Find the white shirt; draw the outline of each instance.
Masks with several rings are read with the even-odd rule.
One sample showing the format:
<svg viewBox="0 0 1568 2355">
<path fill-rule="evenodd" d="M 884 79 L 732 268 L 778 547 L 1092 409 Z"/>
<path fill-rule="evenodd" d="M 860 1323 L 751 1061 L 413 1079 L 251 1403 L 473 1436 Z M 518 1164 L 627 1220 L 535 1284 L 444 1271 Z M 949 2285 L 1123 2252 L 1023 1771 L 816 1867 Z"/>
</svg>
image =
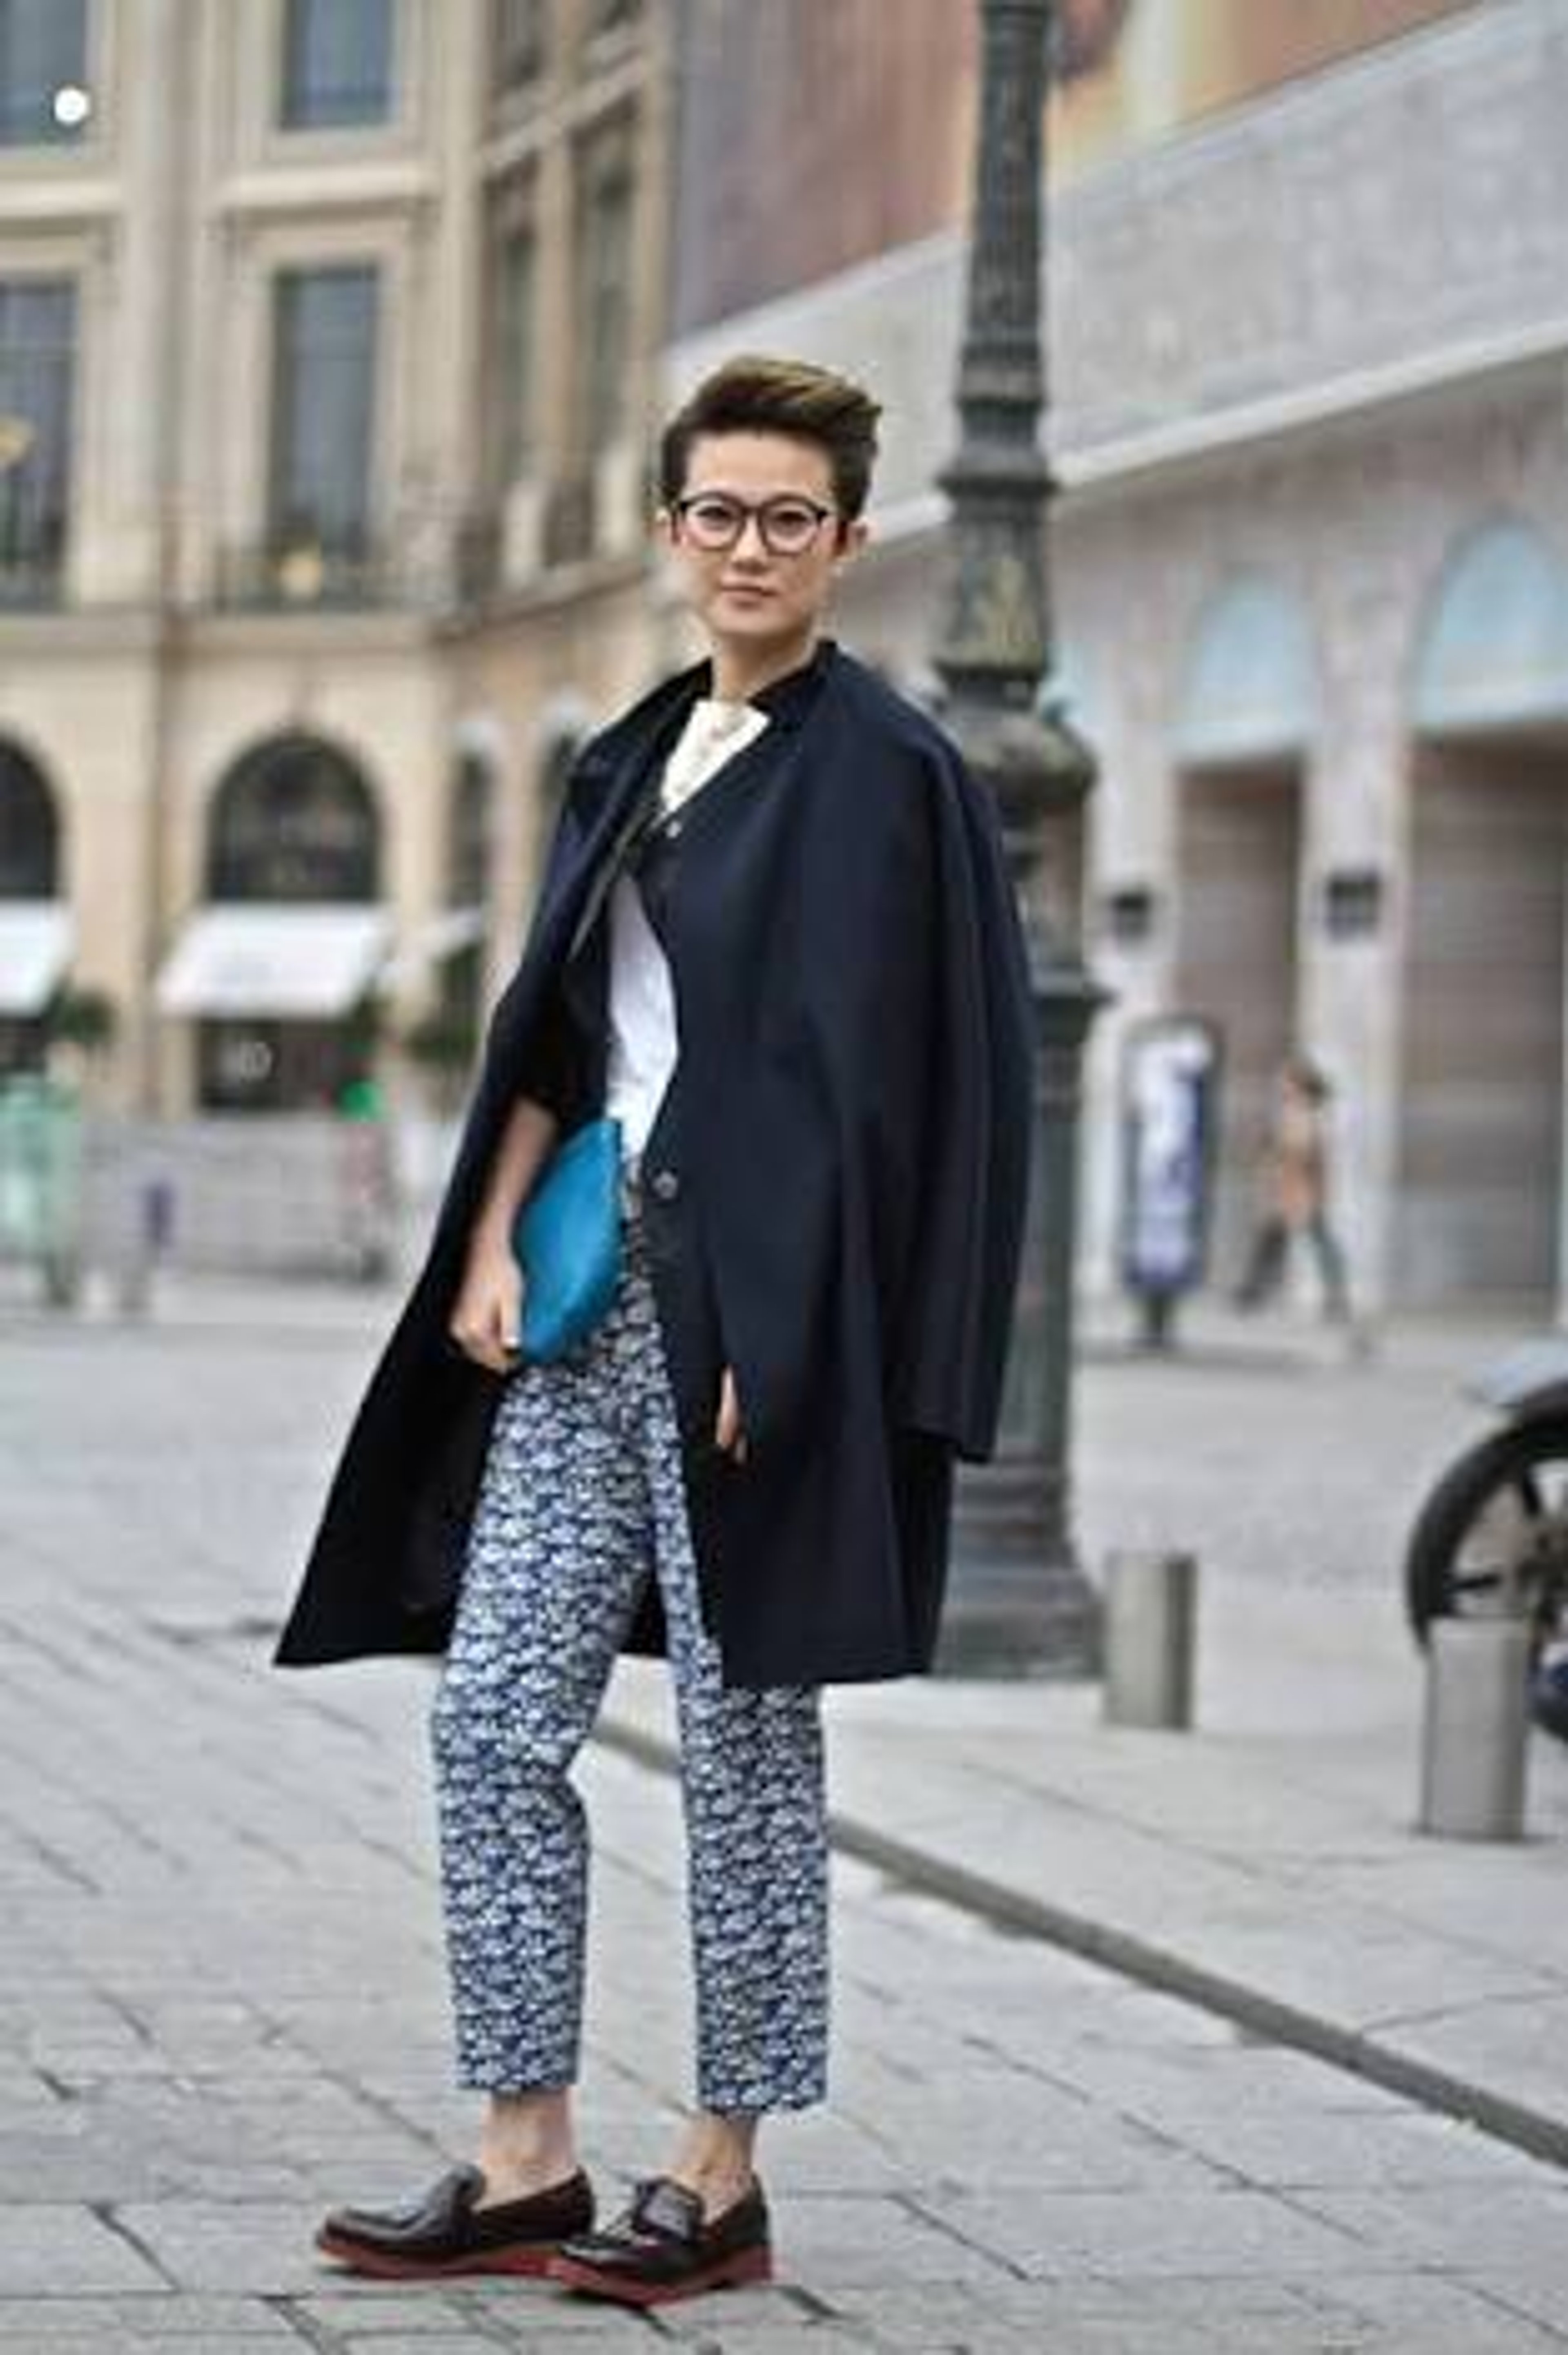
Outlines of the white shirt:
<svg viewBox="0 0 1568 2355">
<path fill-rule="evenodd" d="M 610 898 L 610 961 L 606 1112 L 621 1122 L 624 1156 L 634 1167 L 639 1160 L 678 1059 L 679 1042 L 673 985 L 663 950 L 646 915 L 635 879 L 624 872 L 616 880 Z M 680 739 L 669 755 L 658 796 L 662 817 L 682 808 L 733 756 L 767 729 L 768 716 L 747 703 L 702 698 L 694 707 Z"/>
</svg>

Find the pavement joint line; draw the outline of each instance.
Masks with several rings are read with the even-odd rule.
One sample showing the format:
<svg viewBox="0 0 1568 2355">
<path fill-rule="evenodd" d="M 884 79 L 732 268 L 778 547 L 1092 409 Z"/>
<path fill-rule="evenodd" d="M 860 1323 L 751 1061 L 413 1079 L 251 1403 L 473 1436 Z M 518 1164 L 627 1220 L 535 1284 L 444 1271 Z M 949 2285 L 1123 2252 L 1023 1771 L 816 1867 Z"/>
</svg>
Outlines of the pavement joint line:
<svg viewBox="0 0 1568 2355">
<path fill-rule="evenodd" d="M 837 1809 L 829 1811 L 829 1837 L 833 1849 L 997 1926 L 1021 1930 L 1156 1991 L 1173 1995 L 1253 2034 L 1300 2051 L 1478 2129 L 1535 2158 L 1568 2169 L 1568 2120 L 1536 2109 L 1384 2045 L 1364 2031 L 1351 2030 L 1140 1936 L 934 1857 L 916 1845 Z M 679 1748 L 662 1736 L 607 1713 L 594 1732 L 596 1742 L 667 1777 L 679 1773 Z"/>
<path fill-rule="evenodd" d="M 91 2214 L 151 2268 L 165 2290 L 177 2295 L 184 2295 L 184 2286 L 168 2269 L 157 2254 L 122 2217 L 115 2202 L 90 2200 L 83 2204 Z M 159 2295 L 156 2290 L 131 2289 L 125 2295 L 146 2296 Z"/>
<path fill-rule="evenodd" d="M 341 2355 L 344 2343 L 342 2338 L 301 2308 L 303 2301 L 292 2293 L 285 2295 L 262 2295 L 260 2304 L 279 2317 L 303 2345 L 316 2351 L 316 2355 Z"/>
</svg>

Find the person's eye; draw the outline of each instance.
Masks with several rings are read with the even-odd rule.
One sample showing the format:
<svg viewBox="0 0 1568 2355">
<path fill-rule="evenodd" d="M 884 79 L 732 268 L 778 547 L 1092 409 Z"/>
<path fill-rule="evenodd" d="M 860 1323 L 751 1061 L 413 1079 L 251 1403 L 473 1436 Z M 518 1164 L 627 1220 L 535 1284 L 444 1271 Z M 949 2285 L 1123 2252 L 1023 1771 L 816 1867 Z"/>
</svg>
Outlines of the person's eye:
<svg viewBox="0 0 1568 2355">
<path fill-rule="evenodd" d="M 810 531 L 817 523 L 816 509 L 804 504 L 785 502 L 773 505 L 768 509 L 768 518 L 775 529 L 792 534 Z"/>
<path fill-rule="evenodd" d="M 699 498 L 691 502 L 686 510 L 688 518 L 700 528 L 723 529 L 733 527 L 737 518 L 737 512 L 732 502 L 715 496 Z"/>
</svg>

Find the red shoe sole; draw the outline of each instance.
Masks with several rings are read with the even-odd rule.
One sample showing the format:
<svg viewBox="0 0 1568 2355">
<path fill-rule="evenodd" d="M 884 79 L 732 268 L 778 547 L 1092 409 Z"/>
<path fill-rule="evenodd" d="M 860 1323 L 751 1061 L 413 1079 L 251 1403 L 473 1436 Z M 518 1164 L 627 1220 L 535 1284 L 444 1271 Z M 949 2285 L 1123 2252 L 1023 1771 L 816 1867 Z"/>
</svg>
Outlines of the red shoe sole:
<svg viewBox="0 0 1568 2355">
<path fill-rule="evenodd" d="M 560 2244 L 541 2243 L 473 2254 L 449 2260 L 406 2258 L 373 2250 L 323 2232 L 316 2235 L 316 2249 L 358 2274 L 379 2279 L 410 2280 L 493 2274 L 536 2278 L 547 2277 Z"/>
<path fill-rule="evenodd" d="M 673 2302 L 716 2289 L 766 2283 L 773 2278 L 771 2254 L 766 2247 L 739 2252 L 673 2284 L 642 2283 L 563 2255 L 556 2258 L 547 2266 L 548 2278 L 557 2286 L 610 2301 L 643 2307 Z"/>
</svg>

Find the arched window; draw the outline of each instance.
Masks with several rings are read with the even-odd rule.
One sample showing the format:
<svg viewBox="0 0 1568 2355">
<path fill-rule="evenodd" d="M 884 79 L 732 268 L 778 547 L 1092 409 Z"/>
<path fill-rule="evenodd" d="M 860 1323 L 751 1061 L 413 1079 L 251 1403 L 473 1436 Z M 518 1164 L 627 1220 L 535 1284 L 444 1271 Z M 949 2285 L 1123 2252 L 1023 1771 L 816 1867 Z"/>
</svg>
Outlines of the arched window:
<svg viewBox="0 0 1568 2355">
<path fill-rule="evenodd" d="M 54 900 L 60 892 L 58 826 L 53 794 L 39 768 L 17 747 L 0 739 L 0 900 Z"/>
<path fill-rule="evenodd" d="M 458 758 L 450 805 L 447 853 L 447 906 L 453 910 L 483 910 L 489 895 L 493 794 L 491 764 L 482 753 L 465 750 Z"/>
<path fill-rule="evenodd" d="M 1568 712 L 1568 566 L 1531 526 L 1511 518 L 1497 518 L 1471 532 L 1449 553 L 1418 651 L 1412 694 L 1416 730 L 1428 737 L 1459 736 L 1547 724 L 1560 728 Z"/>
<path fill-rule="evenodd" d="M 379 894 L 380 828 L 373 799 L 359 770 L 346 756 L 323 741 L 301 736 L 272 740 L 244 755 L 220 785 L 214 805 L 208 843 L 207 895 L 213 901 L 373 902 Z"/>
<path fill-rule="evenodd" d="M 1175 756 L 1185 766 L 1245 765 L 1304 751 L 1314 733 L 1318 701 L 1314 658 L 1306 618 L 1291 593 L 1262 575 L 1244 575 L 1229 582 L 1204 608 L 1190 653 L 1175 728 Z"/>
</svg>

